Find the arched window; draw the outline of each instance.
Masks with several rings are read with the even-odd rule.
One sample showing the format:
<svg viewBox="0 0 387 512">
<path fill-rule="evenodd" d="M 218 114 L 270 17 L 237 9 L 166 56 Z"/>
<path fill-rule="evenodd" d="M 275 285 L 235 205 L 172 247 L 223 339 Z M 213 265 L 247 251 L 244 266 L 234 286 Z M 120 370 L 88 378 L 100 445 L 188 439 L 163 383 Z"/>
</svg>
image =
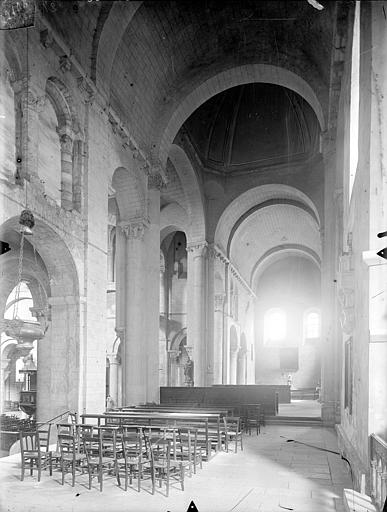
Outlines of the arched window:
<svg viewBox="0 0 387 512">
<path fill-rule="evenodd" d="M 320 337 L 320 316 L 319 312 L 315 311 L 310 311 L 305 314 L 304 319 L 304 339 L 315 339 Z"/>
<path fill-rule="evenodd" d="M 286 314 L 282 309 L 278 308 L 274 308 L 267 311 L 264 318 L 264 339 L 265 343 L 274 342 L 278 342 L 284 340 L 286 336 L 287 327 Z"/>
<path fill-rule="evenodd" d="M 19 288 L 17 285 L 10 294 L 8 298 L 4 314 L 4 318 L 9 319 L 18 318 L 27 321 L 33 322 L 37 322 L 36 318 L 32 316 L 30 309 L 34 305 L 32 297 L 31 292 L 26 282 L 22 281 Z"/>
</svg>

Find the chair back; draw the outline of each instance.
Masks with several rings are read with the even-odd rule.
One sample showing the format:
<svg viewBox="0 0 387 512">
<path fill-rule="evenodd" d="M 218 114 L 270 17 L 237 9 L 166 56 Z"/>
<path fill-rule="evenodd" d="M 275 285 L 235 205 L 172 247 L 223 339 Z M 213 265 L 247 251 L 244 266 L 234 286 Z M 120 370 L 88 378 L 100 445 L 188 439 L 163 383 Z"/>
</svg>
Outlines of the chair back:
<svg viewBox="0 0 387 512">
<path fill-rule="evenodd" d="M 57 431 L 58 435 L 63 434 L 74 435 L 75 433 L 75 425 L 71 423 L 58 423 L 57 426 Z"/>
<path fill-rule="evenodd" d="M 99 452 L 101 457 L 111 457 L 116 459 L 117 451 L 117 427 L 100 427 L 99 432 L 99 444 L 100 448 Z"/>
<path fill-rule="evenodd" d="M 51 424 L 50 424 L 44 429 L 37 429 L 36 433 L 37 433 L 36 439 L 37 447 L 39 451 L 47 452 L 49 451 L 50 439 L 51 428 Z"/>
<path fill-rule="evenodd" d="M 22 458 L 25 452 L 38 451 L 37 444 L 37 436 L 36 432 L 26 432 L 20 431 L 19 434 L 20 443 L 20 447 Z"/>
<path fill-rule="evenodd" d="M 65 457 L 72 457 L 75 462 L 76 455 L 78 452 L 78 445 L 77 441 L 76 436 L 70 433 L 59 433 L 58 438 L 59 450 L 62 458 Z"/>
<path fill-rule="evenodd" d="M 236 434 L 240 432 L 240 417 L 229 416 L 227 417 L 223 417 L 224 424 L 226 433 L 231 433 L 229 432 L 236 433 Z"/>
<path fill-rule="evenodd" d="M 144 448 L 142 434 L 140 433 L 124 433 L 122 437 L 122 449 L 124 457 L 126 461 L 130 459 L 137 459 L 140 463 L 144 454 Z"/>
<path fill-rule="evenodd" d="M 148 444 L 150 457 L 153 463 L 161 462 L 166 464 L 166 469 L 168 472 L 170 467 L 171 445 L 171 440 L 165 439 L 158 437 L 149 437 L 148 440 Z"/>
</svg>

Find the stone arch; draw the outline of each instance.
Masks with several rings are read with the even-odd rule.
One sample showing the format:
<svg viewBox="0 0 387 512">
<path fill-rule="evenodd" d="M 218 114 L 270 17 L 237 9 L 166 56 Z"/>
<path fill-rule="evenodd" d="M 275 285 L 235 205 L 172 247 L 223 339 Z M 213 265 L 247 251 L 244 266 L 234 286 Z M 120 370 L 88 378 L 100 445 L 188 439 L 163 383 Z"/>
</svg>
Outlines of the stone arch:
<svg viewBox="0 0 387 512">
<path fill-rule="evenodd" d="M 300 201 L 292 199 L 270 199 L 254 206 L 244 213 L 235 223 L 232 227 L 230 233 L 227 243 L 226 254 L 228 258 L 230 255 L 230 248 L 233 237 L 236 232 L 238 228 L 243 222 L 247 218 L 254 213 L 259 210 L 265 208 L 269 206 L 280 205 L 290 205 L 295 206 L 306 212 L 313 217 L 318 225 L 318 219 L 313 209 Z"/>
<path fill-rule="evenodd" d="M 97 49 L 92 50 L 96 53 L 95 72 L 92 67 L 92 76 L 95 80 L 98 89 L 103 92 L 106 98 L 109 98 L 110 88 L 111 72 L 117 50 L 123 36 L 129 24 L 140 7 L 143 1 L 134 1 L 130 2 L 115 2 L 111 8 L 101 30 L 100 36 L 93 42 Z"/>
<path fill-rule="evenodd" d="M 176 144 L 172 144 L 169 150 L 169 158 L 173 164 L 180 179 L 183 189 L 187 206 L 187 211 L 190 222 L 187 228 L 187 237 L 189 242 L 206 240 L 206 232 L 204 208 L 204 203 L 201 188 L 194 170 L 190 161 L 184 150 Z"/>
<path fill-rule="evenodd" d="M 160 140 L 156 142 L 157 157 L 164 166 L 166 162 L 170 147 L 178 131 L 189 116 L 201 105 L 213 96 L 229 88 L 236 86 L 253 82 L 270 83 L 282 86 L 292 90 L 297 93 L 307 101 L 314 111 L 319 122 L 322 131 L 325 130 L 325 120 L 322 106 L 314 90 L 303 78 L 291 71 L 281 67 L 265 64 L 249 64 L 229 69 L 221 72 L 203 82 L 191 92 L 187 94 L 158 131 L 161 135 Z"/>
<path fill-rule="evenodd" d="M 268 205 L 280 201 L 289 203 L 293 202 L 300 206 L 312 216 L 318 225 L 320 224 L 320 218 L 316 207 L 310 198 L 305 194 L 299 190 L 293 187 L 281 184 L 269 184 L 253 188 L 243 193 L 233 200 L 225 209 L 219 219 L 215 232 L 215 243 L 226 253 L 229 243 L 231 230 L 234 226 L 239 227 L 241 220 L 245 220 L 247 212 L 253 213 L 259 206 L 264 204 Z"/>
<path fill-rule="evenodd" d="M 27 282 L 30 289 L 33 299 L 35 307 L 45 307 L 47 304 L 47 299 L 51 294 L 50 285 L 47 272 L 40 264 L 36 265 L 33 257 L 24 250 L 23 265 L 22 280 Z M 1 291 L 0 304 L 0 312 L 4 312 L 9 295 L 17 284 L 18 276 L 18 268 L 19 252 L 12 250 L 9 253 L 2 255 L 0 267 L 2 271 L 2 275 L 0 279 L 0 287 Z"/>
<path fill-rule="evenodd" d="M 70 93 L 65 85 L 56 77 L 49 77 L 46 82 L 46 93 L 54 108 L 58 121 L 58 129 L 63 130 L 67 129 L 71 134 L 78 128 L 77 118 Z"/>
<path fill-rule="evenodd" d="M 74 260 L 65 242 L 57 232 L 45 222 L 35 215 L 35 225 L 33 229 L 33 234 L 31 238 L 31 244 L 33 244 L 45 265 L 50 285 L 50 291 L 51 295 L 79 295 L 79 285 L 78 274 Z M 11 244 L 15 243 L 15 232 L 19 234 L 20 228 L 19 221 L 19 217 L 12 217 L 3 223 L 0 229 L 0 234 L 3 240 L 7 241 L 11 236 Z M 0 265 L 3 265 L 2 260 L 0 260 Z"/>
<path fill-rule="evenodd" d="M 75 262 L 69 248 L 63 238 L 50 226 L 35 215 L 35 224 L 30 241 L 35 247 L 43 263 L 49 288 L 48 304 L 49 302 L 48 329 L 43 339 L 38 342 L 38 359 L 41 363 L 39 370 L 42 377 L 38 379 L 37 390 L 37 417 L 38 421 L 46 420 L 68 409 L 79 409 L 82 399 L 81 395 L 80 382 L 80 312 L 79 277 Z M 10 243 L 11 251 L 17 252 L 20 226 L 18 217 L 12 217 L 4 222 L 0 229 L 1 239 Z M 0 271 L 3 264 L 1 258 L 0 263 Z M 56 371 L 51 371 L 54 366 Z"/>
<path fill-rule="evenodd" d="M 293 244 L 284 244 L 268 250 L 256 263 L 252 270 L 249 284 L 254 290 L 260 277 L 267 268 L 277 261 L 287 257 L 290 255 L 296 255 L 301 256 L 311 261 L 320 269 L 321 265 L 321 258 L 315 251 L 305 245 Z"/>
<path fill-rule="evenodd" d="M 160 241 L 162 242 L 168 235 L 174 231 L 182 231 L 187 235 L 189 222 L 186 210 L 181 206 L 177 203 L 170 203 L 162 208 L 160 214 Z"/>
<path fill-rule="evenodd" d="M 119 211 L 120 222 L 135 219 L 143 219 L 145 216 L 145 196 L 138 178 L 135 173 L 123 167 L 119 167 L 113 172 L 112 185 L 115 191 L 115 195 Z"/>
<path fill-rule="evenodd" d="M 49 77 L 46 82 L 46 96 L 51 105 L 54 110 L 57 121 L 58 149 L 60 152 L 60 184 L 61 204 L 63 208 L 70 210 L 74 208 L 79 210 L 81 202 L 81 193 L 80 189 L 81 181 L 81 172 L 80 165 L 82 148 L 81 143 L 83 137 L 78 120 L 75 107 L 70 93 L 66 86 L 56 77 Z"/>
<path fill-rule="evenodd" d="M 171 343 L 171 349 L 174 350 L 178 350 L 180 344 L 187 336 L 187 329 L 188 328 L 184 327 L 175 335 Z"/>
</svg>

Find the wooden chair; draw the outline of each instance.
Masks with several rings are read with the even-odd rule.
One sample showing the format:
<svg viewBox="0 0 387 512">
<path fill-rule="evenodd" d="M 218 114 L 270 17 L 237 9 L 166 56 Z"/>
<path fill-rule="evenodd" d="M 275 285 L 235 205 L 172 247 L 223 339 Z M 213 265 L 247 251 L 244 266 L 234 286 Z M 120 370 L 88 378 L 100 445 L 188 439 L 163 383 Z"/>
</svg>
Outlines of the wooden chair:
<svg viewBox="0 0 387 512">
<path fill-rule="evenodd" d="M 64 485 L 65 475 L 70 469 L 72 476 L 72 485 L 74 488 L 75 482 L 75 475 L 76 469 L 80 469 L 83 474 L 83 469 L 82 464 L 84 463 L 86 456 L 80 453 L 79 450 L 78 439 L 76 435 L 72 433 L 64 433 L 59 430 L 58 437 L 58 442 L 60 454 L 60 465 L 62 476 L 62 485 Z"/>
<path fill-rule="evenodd" d="M 56 424 L 57 430 L 57 440 L 56 447 L 55 451 L 52 451 L 51 456 L 53 468 L 56 468 L 61 467 L 61 455 L 59 443 L 59 437 L 58 439 L 59 434 L 66 434 L 73 435 L 75 431 L 74 427 L 72 424 L 68 423 L 58 423 Z"/>
<path fill-rule="evenodd" d="M 162 482 L 164 481 L 166 485 L 166 495 L 168 498 L 171 478 L 179 482 L 183 491 L 184 491 L 184 467 L 182 461 L 174 460 L 171 459 L 171 440 L 159 438 L 147 438 L 148 445 L 150 450 L 151 459 L 152 481 L 152 494 L 154 494 L 155 488 L 155 479 L 159 480 L 159 487 L 162 487 Z"/>
<path fill-rule="evenodd" d="M 117 479 L 118 485 L 121 485 L 120 478 L 120 471 L 124 469 L 125 481 L 125 492 L 128 488 L 128 480 L 131 485 L 134 477 L 137 477 L 137 488 L 139 493 L 141 489 L 141 481 L 147 471 L 152 479 L 151 460 L 144 442 L 142 432 L 136 433 L 124 431 L 122 435 L 122 457 L 117 459 Z M 155 486 L 152 482 L 152 488 Z"/>
<path fill-rule="evenodd" d="M 261 408 L 259 404 L 255 404 L 253 405 L 247 405 L 246 408 L 245 425 L 245 429 L 251 436 L 251 429 L 252 427 L 256 429 L 257 436 L 260 432 L 261 420 Z"/>
<path fill-rule="evenodd" d="M 192 467 L 193 469 L 193 473 L 196 474 L 196 469 L 199 464 L 202 469 L 202 454 L 201 450 L 198 446 L 197 439 L 197 429 L 193 428 L 185 427 L 181 427 L 178 431 L 178 438 L 177 458 L 188 464 L 189 472 L 189 476 L 192 476 Z"/>
<path fill-rule="evenodd" d="M 113 467 L 116 471 L 117 466 L 116 457 L 116 432 L 114 429 L 109 435 L 108 440 L 105 432 L 101 427 L 98 437 L 98 443 L 96 443 L 95 436 L 91 433 L 83 432 L 82 444 L 83 446 L 83 451 L 86 457 L 86 465 L 89 477 L 89 489 L 91 489 L 93 475 L 97 475 L 101 493 L 103 489 L 103 473 L 112 473 Z M 111 447 L 111 441 L 113 444 L 113 450 Z"/>
<path fill-rule="evenodd" d="M 46 430 L 38 429 L 34 432 L 25 432 L 21 431 L 19 435 L 20 440 L 21 458 L 21 481 L 25 480 L 24 479 L 26 466 L 30 469 L 30 475 L 33 475 L 34 464 L 36 466 L 38 473 L 38 482 L 40 482 L 41 476 L 41 470 L 48 467 L 50 472 L 50 476 L 52 476 L 52 460 L 51 453 L 49 450 L 49 445 L 51 426 L 50 424 Z"/>
<path fill-rule="evenodd" d="M 230 442 L 235 442 L 235 453 L 237 452 L 238 446 L 239 441 L 241 450 L 243 450 L 243 445 L 242 432 L 240 418 L 238 417 L 225 416 L 223 418 L 225 430 L 224 433 L 226 451 L 228 452 Z"/>
</svg>

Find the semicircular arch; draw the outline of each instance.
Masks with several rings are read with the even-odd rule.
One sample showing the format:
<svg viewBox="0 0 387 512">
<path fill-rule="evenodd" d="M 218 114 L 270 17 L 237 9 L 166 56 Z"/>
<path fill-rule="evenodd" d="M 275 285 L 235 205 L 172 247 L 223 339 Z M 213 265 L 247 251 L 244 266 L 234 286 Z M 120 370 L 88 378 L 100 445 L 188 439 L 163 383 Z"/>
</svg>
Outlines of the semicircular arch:
<svg viewBox="0 0 387 512">
<path fill-rule="evenodd" d="M 276 201 L 279 205 L 279 201 L 298 204 L 313 217 L 318 226 L 320 223 L 320 218 L 316 207 L 312 201 L 306 194 L 295 188 L 287 185 L 279 184 L 268 184 L 253 188 L 243 193 L 234 199 L 224 210 L 219 219 L 215 232 L 214 242 L 225 254 L 229 245 L 230 235 L 232 229 L 236 230 L 239 226 L 241 221 L 245 220 L 249 212 L 251 214 L 258 210 L 260 205 L 266 204 L 268 206 Z"/>
<path fill-rule="evenodd" d="M 168 156 L 174 166 L 179 177 L 183 188 L 189 221 L 187 228 L 187 238 L 189 242 L 205 240 L 206 235 L 206 231 L 204 209 L 204 203 L 200 184 L 188 156 L 182 148 L 176 144 L 172 144 L 170 148 Z"/>
<path fill-rule="evenodd" d="M 322 106 L 313 88 L 300 76 L 293 72 L 282 67 L 259 63 L 254 63 L 231 68 L 217 74 L 204 81 L 184 97 L 174 110 L 158 129 L 161 137 L 155 143 L 157 157 L 165 167 L 171 145 L 180 128 L 192 113 L 213 96 L 229 88 L 253 82 L 270 83 L 285 87 L 297 93 L 306 100 L 314 111 L 319 122 L 321 130 L 325 130 L 325 120 Z"/>
<path fill-rule="evenodd" d="M 283 244 L 270 249 L 263 254 L 256 263 L 251 272 L 249 283 L 252 289 L 256 290 L 259 279 L 262 275 L 270 266 L 278 261 L 286 258 L 290 256 L 296 256 L 304 258 L 313 263 L 317 266 L 320 271 L 321 267 L 321 259 L 319 255 L 309 247 L 301 244 Z"/>
</svg>

